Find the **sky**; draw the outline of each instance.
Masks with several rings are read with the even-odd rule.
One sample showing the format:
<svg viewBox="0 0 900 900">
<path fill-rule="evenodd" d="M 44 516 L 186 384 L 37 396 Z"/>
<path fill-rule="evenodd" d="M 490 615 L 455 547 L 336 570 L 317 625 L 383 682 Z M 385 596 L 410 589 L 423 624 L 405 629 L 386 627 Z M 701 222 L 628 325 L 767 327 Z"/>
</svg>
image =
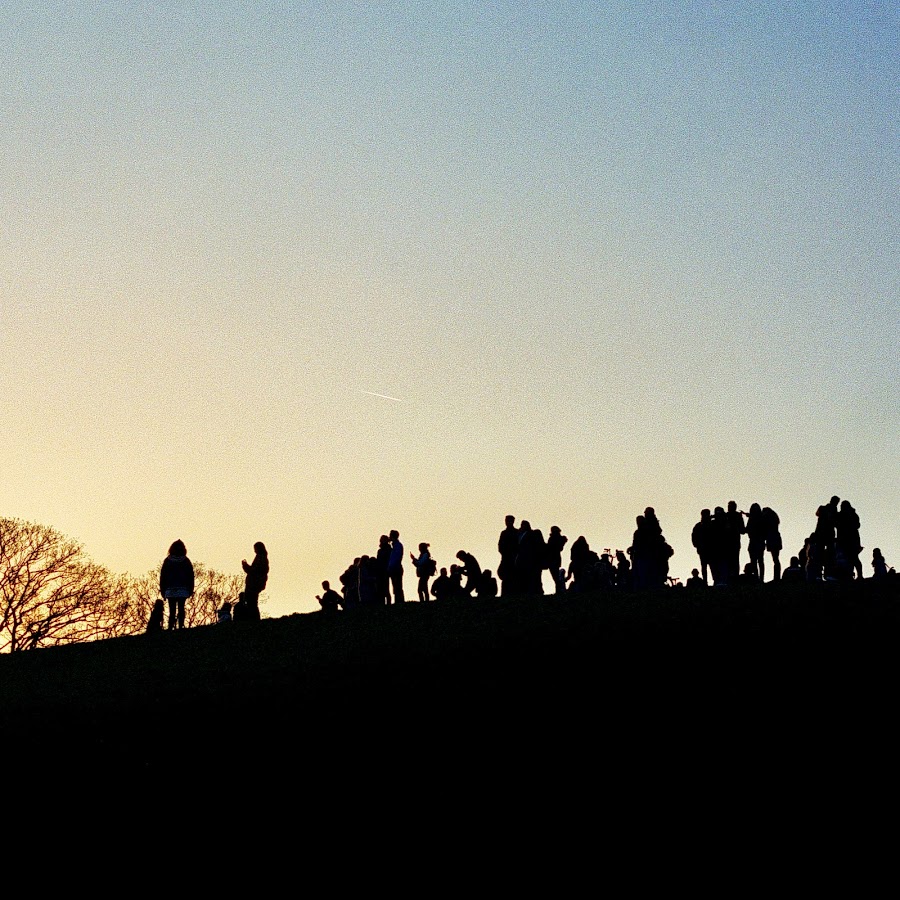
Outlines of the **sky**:
<svg viewBox="0 0 900 900">
<path fill-rule="evenodd" d="M 442 567 L 464 548 L 494 571 L 505 514 L 614 550 L 629 547 L 636 517 L 651 504 L 673 549 L 669 574 L 685 580 L 698 562 L 689 534 L 702 508 L 758 502 L 781 515 L 785 565 L 815 526 L 815 509 L 836 494 L 860 513 L 865 575 L 875 546 L 900 567 L 898 214 L 900 7 L 892 2 L 212 2 L 8 2 L 0 8 L 0 412 L 0 515 L 48 525 L 81 543 L 93 561 L 135 576 L 158 569 L 173 539 L 183 539 L 191 559 L 231 575 L 263 540 L 272 566 L 263 614 L 273 617 L 318 610 L 317 592 L 394 528 L 410 553 L 424 540 Z M 406 595 L 415 597 L 415 577 L 407 564 Z"/>
</svg>

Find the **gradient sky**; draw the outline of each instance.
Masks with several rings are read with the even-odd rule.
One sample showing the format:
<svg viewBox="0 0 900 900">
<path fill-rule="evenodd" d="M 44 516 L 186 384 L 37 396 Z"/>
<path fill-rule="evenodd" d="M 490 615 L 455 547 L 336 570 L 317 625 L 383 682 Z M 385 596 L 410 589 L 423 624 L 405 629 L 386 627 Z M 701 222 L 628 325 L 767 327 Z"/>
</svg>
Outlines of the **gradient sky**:
<svg viewBox="0 0 900 900">
<path fill-rule="evenodd" d="M 865 575 L 875 546 L 900 566 L 898 367 L 898 111 L 900 8 L 895 2 L 554 2 L 290 3 L 215 2 L 9 3 L 0 8 L 0 330 L 3 428 L 0 514 L 54 526 L 115 572 L 157 570 L 172 540 L 183 539 L 193 560 L 232 574 L 262 539 L 272 565 L 266 616 L 318 610 L 319 586 L 397 527 L 408 552 L 425 539 L 442 566 L 464 548 L 495 570 L 497 537 L 507 513 L 602 548 L 628 548 L 637 515 L 652 504 L 675 551 L 670 572 L 684 580 L 697 563 L 689 533 L 703 506 L 768 504 L 781 515 L 785 564 L 814 528 L 816 508 L 835 493 L 859 511 Z"/>
</svg>

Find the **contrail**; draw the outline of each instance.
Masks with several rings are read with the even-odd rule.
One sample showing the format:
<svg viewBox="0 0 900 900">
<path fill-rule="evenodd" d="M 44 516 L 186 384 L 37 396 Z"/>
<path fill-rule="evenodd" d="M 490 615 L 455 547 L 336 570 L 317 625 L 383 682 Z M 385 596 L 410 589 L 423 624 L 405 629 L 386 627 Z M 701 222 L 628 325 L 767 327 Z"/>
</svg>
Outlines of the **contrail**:
<svg viewBox="0 0 900 900">
<path fill-rule="evenodd" d="M 397 402 L 405 402 L 400 398 L 393 397 L 386 395 L 365 390 L 361 390 L 362 393 L 381 398 Z"/>
</svg>

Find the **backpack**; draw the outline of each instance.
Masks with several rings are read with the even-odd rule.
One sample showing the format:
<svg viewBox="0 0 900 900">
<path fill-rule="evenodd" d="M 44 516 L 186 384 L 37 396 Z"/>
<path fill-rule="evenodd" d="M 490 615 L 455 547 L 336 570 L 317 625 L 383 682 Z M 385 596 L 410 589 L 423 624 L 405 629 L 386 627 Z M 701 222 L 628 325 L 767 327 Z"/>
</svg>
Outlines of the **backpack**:
<svg viewBox="0 0 900 900">
<path fill-rule="evenodd" d="M 429 557 L 423 564 L 418 573 L 423 576 L 432 576 L 436 574 L 437 570 L 436 562 L 433 557 Z"/>
</svg>

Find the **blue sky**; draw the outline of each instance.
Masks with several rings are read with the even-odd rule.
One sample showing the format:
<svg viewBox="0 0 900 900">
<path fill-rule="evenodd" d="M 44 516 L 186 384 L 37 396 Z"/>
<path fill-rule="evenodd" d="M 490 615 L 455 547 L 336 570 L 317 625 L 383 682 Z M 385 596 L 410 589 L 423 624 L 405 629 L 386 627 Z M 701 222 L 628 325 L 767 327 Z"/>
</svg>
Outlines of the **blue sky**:
<svg viewBox="0 0 900 900">
<path fill-rule="evenodd" d="M 872 546 L 898 562 L 898 7 L 888 3 L 617 3 L 9 4 L 0 12 L 0 58 L 6 126 L 0 136 L 0 189 L 6 214 L 0 234 L 0 368 L 6 385 L 2 513 L 51 525 L 82 541 L 96 561 L 137 574 L 158 565 L 172 539 L 182 537 L 195 558 L 230 572 L 261 538 L 272 554 L 269 614 L 314 610 L 317 587 L 396 526 L 410 547 L 429 539 L 442 565 L 464 546 L 491 568 L 505 513 L 588 539 L 594 547 L 629 545 L 635 515 L 653 504 L 675 553 L 671 571 L 684 579 L 696 563 L 688 536 L 701 507 L 757 501 L 780 511 L 788 556 L 814 527 L 816 506 L 838 493 L 860 512 L 866 572 Z"/>
</svg>

